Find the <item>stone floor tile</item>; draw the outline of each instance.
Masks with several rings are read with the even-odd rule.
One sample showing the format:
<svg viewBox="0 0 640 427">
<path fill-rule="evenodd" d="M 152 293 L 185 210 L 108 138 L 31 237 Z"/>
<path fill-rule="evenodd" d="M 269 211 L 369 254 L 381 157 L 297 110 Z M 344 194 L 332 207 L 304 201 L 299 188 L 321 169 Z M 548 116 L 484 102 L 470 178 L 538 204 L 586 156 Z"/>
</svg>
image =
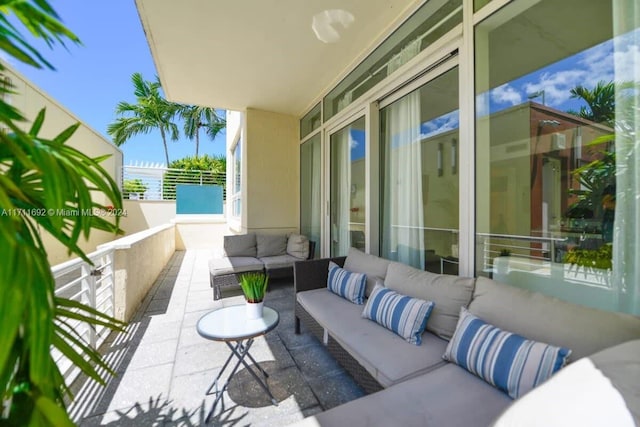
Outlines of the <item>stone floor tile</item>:
<svg viewBox="0 0 640 427">
<path fill-rule="evenodd" d="M 146 403 L 151 399 L 169 395 L 169 389 L 173 367 L 172 363 L 163 365 L 155 366 L 134 370 L 127 370 L 122 377 L 116 379 L 117 384 L 117 388 L 111 397 L 106 399 L 109 401 L 108 406 L 104 412 L 112 411 L 130 408 L 137 405 L 142 405 Z"/>
<path fill-rule="evenodd" d="M 362 388 L 355 383 L 350 375 L 343 371 L 337 371 L 332 374 L 326 375 L 319 378 L 309 379 L 308 383 L 313 390 L 322 407 L 327 410 L 363 396 L 366 394 Z"/>
<path fill-rule="evenodd" d="M 204 340 L 201 344 L 178 348 L 176 355 L 174 375 L 181 375 L 214 369 L 222 366 L 228 358 L 230 351 L 226 345 L 220 342 L 215 342 L 208 340 Z"/>
<path fill-rule="evenodd" d="M 326 376 L 332 373 L 340 372 L 342 369 L 334 358 L 328 353 L 326 349 L 320 345 L 310 345 L 310 346 L 292 349 L 290 353 L 298 366 L 301 372 L 307 380 L 315 379 Z"/>
<path fill-rule="evenodd" d="M 210 251 L 176 252 L 160 275 L 125 333 L 112 335 L 108 341 L 111 348 L 105 347 L 106 356 L 120 375 L 99 393 L 94 404 L 86 406 L 80 426 L 135 426 L 158 425 L 171 426 L 202 426 L 215 397 L 204 393 L 231 352 L 225 344 L 204 339 L 197 334 L 195 326 L 200 318 L 213 309 L 245 303 L 240 289 L 224 291 L 222 300 L 213 301 L 209 280 L 208 263 Z M 275 407 L 246 368 L 242 365 L 225 393 L 224 408 L 219 407 L 210 425 L 267 426 L 286 425 L 329 408 L 362 396 L 363 392 L 337 364 L 320 343 L 303 328 L 300 335 L 294 334 L 294 294 L 291 280 L 273 280 L 264 303 L 281 313 L 278 327 L 265 336 L 256 338 L 250 353 L 270 376 L 267 382 L 279 405 Z M 229 367 L 223 377 L 230 374 Z"/>
<path fill-rule="evenodd" d="M 144 341 L 141 342 L 136 349 L 128 365 L 127 369 L 136 369 L 149 367 L 159 365 L 163 365 L 167 363 L 172 363 L 175 361 L 178 339 L 169 339 L 171 340 L 160 341 L 148 343 Z"/>
</svg>

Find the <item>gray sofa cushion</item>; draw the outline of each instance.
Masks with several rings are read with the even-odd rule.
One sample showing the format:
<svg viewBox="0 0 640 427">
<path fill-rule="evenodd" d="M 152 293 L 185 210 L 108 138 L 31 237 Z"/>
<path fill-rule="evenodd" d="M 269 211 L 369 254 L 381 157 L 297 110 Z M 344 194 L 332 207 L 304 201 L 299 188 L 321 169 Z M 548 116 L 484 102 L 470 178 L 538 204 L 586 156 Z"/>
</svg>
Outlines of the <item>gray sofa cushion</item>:
<svg viewBox="0 0 640 427">
<path fill-rule="evenodd" d="M 224 236 L 224 249 L 226 257 L 256 257 L 257 253 L 256 242 L 256 235 L 253 233 L 242 235 L 234 235 Z"/>
<path fill-rule="evenodd" d="M 446 363 L 442 358 L 447 342 L 429 333 L 422 334 L 422 344 L 418 346 L 407 343 L 404 339 L 374 322 L 361 317 L 363 307 L 355 305 L 323 288 L 297 293 L 297 300 L 336 341 L 346 350 L 383 386 L 387 387 L 431 370 Z"/>
<path fill-rule="evenodd" d="M 295 234 L 291 234 L 288 238 L 286 249 L 287 254 L 295 257 L 299 260 L 304 260 L 308 258 L 309 252 L 309 241 L 307 237 L 303 235 Z"/>
<path fill-rule="evenodd" d="M 573 304 L 540 294 L 528 291 L 482 277 L 477 278 L 473 299 L 469 307 L 469 311 L 489 323 L 505 330 L 519 334 L 530 339 L 572 349 L 571 360 L 575 360 L 592 354 L 605 348 L 630 340 L 640 338 L 640 318 L 624 314 L 604 311 Z"/>
<path fill-rule="evenodd" d="M 210 273 L 214 276 L 253 271 L 263 271 L 263 263 L 258 259 L 251 257 L 225 257 L 223 258 L 216 258 L 209 260 L 209 267 Z"/>
<path fill-rule="evenodd" d="M 388 389 L 361 398 L 306 419 L 294 425 L 300 427 L 320 426 L 325 427 L 376 427 L 398 426 L 407 427 L 455 427 L 486 426 L 506 408 L 512 401 L 509 397 L 456 365 L 448 364 L 428 373 L 406 381 Z"/>
<path fill-rule="evenodd" d="M 461 307 L 467 307 L 472 297 L 475 279 L 449 275 L 441 275 L 423 271 L 401 263 L 391 262 L 388 268 L 384 284 L 391 289 L 403 294 L 434 302 L 435 306 L 428 321 L 426 330 L 446 339 L 450 339 L 455 331 Z"/>
<path fill-rule="evenodd" d="M 352 272 L 363 273 L 367 275 L 367 287 L 365 292 L 365 296 L 368 297 L 375 286 L 376 278 L 384 280 L 386 276 L 388 265 L 392 262 L 374 255 L 367 254 L 355 248 L 349 248 L 349 251 L 345 261 L 344 268 Z"/>
<path fill-rule="evenodd" d="M 282 255 L 286 254 L 287 244 L 287 236 L 283 234 L 284 235 L 270 235 L 256 234 L 257 254 L 258 258 Z"/>
<path fill-rule="evenodd" d="M 640 340 L 634 340 L 612 347 L 608 348 L 590 356 L 589 358 L 602 373 L 607 377 L 622 396 L 625 401 L 626 405 L 633 417 L 636 425 L 640 426 Z"/>
<path fill-rule="evenodd" d="M 266 270 L 268 271 L 273 269 L 282 268 L 293 267 L 293 263 L 301 260 L 297 258 L 287 254 L 283 254 L 285 255 L 262 257 L 258 259 L 263 262 Z"/>
</svg>

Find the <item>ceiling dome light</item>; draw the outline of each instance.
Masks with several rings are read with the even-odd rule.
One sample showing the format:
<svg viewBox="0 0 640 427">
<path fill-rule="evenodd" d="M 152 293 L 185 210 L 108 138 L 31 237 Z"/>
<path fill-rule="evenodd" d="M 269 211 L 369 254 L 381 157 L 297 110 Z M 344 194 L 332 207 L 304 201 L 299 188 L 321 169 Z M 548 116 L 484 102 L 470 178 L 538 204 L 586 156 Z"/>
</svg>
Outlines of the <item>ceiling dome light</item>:
<svg viewBox="0 0 640 427">
<path fill-rule="evenodd" d="M 331 10 L 326 10 L 313 16 L 312 23 L 312 28 L 317 38 L 324 43 L 336 43 L 340 38 L 340 34 L 334 25 L 335 24 L 340 24 L 345 30 L 355 21 L 355 17 L 348 11 L 340 9 L 333 9 Z"/>
</svg>

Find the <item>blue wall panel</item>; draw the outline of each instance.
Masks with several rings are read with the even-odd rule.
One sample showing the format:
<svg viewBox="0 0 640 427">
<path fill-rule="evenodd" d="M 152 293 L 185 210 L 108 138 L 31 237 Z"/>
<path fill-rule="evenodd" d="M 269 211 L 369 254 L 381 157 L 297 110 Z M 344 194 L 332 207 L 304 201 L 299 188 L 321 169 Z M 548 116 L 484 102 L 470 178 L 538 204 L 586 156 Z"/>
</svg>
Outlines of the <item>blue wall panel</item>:
<svg viewBox="0 0 640 427">
<path fill-rule="evenodd" d="M 176 214 L 223 214 L 223 190 L 222 186 L 212 185 L 198 185 L 180 184 L 176 186 Z"/>
</svg>

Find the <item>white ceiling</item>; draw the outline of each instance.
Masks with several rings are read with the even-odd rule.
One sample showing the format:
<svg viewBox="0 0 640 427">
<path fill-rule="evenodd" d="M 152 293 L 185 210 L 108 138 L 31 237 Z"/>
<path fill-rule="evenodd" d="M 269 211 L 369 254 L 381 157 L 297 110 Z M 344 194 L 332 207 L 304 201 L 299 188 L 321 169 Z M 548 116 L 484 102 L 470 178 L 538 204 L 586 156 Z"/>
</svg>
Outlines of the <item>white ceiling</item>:
<svg viewBox="0 0 640 427">
<path fill-rule="evenodd" d="M 243 110 L 249 107 L 296 115 L 301 115 L 321 93 L 331 86 L 385 35 L 423 0 L 181 0 L 136 0 L 139 13 L 166 96 L 169 100 L 235 110 Z M 338 23 L 333 25 L 341 37 L 336 43 L 325 43 L 317 39 L 311 25 L 315 14 L 334 9 L 341 9 L 353 14 L 354 20 L 346 30 Z"/>
</svg>

